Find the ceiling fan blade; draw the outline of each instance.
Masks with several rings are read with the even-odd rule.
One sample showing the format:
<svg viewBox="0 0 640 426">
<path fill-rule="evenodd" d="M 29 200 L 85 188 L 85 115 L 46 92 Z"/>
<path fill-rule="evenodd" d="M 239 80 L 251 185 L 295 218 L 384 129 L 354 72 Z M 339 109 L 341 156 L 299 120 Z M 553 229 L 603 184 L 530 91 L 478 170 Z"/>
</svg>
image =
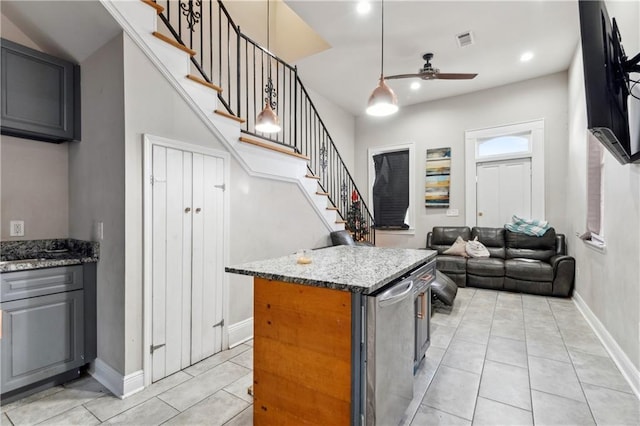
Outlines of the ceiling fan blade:
<svg viewBox="0 0 640 426">
<path fill-rule="evenodd" d="M 419 73 L 415 74 L 402 74 L 398 75 L 386 76 L 383 78 L 386 80 L 393 79 L 412 78 L 420 77 L 423 75 Z"/>
<path fill-rule="evenodd" d="M 438 73 L 433 76 L 434 79 L 453 80 L 460 80 L 471 79 L 475 78 L 478 74 L 466 73 Z"/>
</svg>

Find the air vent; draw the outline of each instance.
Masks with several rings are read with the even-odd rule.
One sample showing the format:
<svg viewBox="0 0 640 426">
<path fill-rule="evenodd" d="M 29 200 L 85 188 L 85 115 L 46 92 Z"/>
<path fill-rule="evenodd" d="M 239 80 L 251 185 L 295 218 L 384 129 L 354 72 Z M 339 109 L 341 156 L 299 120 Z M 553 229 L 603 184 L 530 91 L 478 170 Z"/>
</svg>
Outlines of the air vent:
<svg viewBox="0 0 640 426">
<path fill-rule="evenodd" d="M 465 47 L 474 44 L 474 40 L 473 35 L 471 31 L 467 31 L 456 35 L 457 42 L 459 47 Z"/>
</svg>

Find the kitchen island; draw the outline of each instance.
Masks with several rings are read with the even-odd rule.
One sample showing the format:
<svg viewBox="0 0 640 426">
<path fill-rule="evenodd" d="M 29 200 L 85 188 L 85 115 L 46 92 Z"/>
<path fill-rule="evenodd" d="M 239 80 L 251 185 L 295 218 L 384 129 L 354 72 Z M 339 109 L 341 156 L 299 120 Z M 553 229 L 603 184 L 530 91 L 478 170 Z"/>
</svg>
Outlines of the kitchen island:
<svg viewBox="0 0 640 426">
<path fill-rule="evenodd" d="M 435 252 L 426 250 L 336 246 L 310 252 L 311 264 L 298 264 L 294 255 L 243 264 L 226 268 L 227 272 L 254 276 L 254 424 L 313 424 L 336 425 L 383 424 L 382 412 L 388 411 L 384 405 L 395 403 L 393 388 L 378 390 L 371 380 L 374 365 L 383 363 L 401 361 L 403 372 L 412 376 L 413 368 L 414 304 L 412 295 L 413 281 L 431 276 L 434 265 Z M 404 304 L 394 304 L 398 310 L 384 322 L 376 318 L 372 302 L 379 295 L 394 292 L 406 299 Z M 377 332 L 391 328 L 390 342 L 401 338 L 398 345 L 392 345 L 391 358 L 381 352 L 373 353 L 383 339 L 376 340 Z M 387 375 L 381 367 L 377 374 L 381 377 Z M 382 392 L 387 392 L 386 397 L 380 399 Z"/>
</svg>

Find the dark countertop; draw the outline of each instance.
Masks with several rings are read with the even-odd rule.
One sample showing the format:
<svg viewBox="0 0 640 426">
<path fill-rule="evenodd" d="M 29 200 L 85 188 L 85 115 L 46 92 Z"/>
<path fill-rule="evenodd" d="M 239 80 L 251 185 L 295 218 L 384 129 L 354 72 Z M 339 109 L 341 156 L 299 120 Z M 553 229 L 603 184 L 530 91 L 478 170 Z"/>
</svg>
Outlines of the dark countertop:
<svg viewBox="0 0 640 426">
<path fill-rule="evenodd" d="M 7 272 L 37 269 L 70 265 L 74 265 L 99 261 L 99 243 L 72 239 L 46 239 L 42 240 L 4 241 L 0 242 L 0 272 Z"/>
<path fill-rule="evenodd" d="M 336 246 L 310 251 L 311 264 L 297 264 L 295 254 L 278 258 L 251 262 L 225 268 L 226 272 L 248 275 L 268 279 L 318 287 L 337 289 L 357 293 L 369 294 L 381 288 L 390 282 L 434 258 L 437 253 L 432 250 L 385 248 L 353 246 Z"/>
</svg>

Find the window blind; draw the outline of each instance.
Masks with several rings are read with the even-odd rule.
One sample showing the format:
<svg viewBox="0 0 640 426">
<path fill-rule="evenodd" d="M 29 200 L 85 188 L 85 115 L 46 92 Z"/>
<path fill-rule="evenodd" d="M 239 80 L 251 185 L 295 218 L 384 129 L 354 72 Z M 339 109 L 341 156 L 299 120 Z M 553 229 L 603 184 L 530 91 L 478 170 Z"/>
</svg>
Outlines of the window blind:
<svg viewBox="0 0 640 426">
<path fill-rule="evenodd" d="M 409 150 L 403 150 L 378 154 L 373 157 L 375 172 L 375 178 L 372 192 L 373 198 L 374 221 L 377 228 L 405 229 L 409 227 L 405 222 L 409 201 Z"/>
</svg>

